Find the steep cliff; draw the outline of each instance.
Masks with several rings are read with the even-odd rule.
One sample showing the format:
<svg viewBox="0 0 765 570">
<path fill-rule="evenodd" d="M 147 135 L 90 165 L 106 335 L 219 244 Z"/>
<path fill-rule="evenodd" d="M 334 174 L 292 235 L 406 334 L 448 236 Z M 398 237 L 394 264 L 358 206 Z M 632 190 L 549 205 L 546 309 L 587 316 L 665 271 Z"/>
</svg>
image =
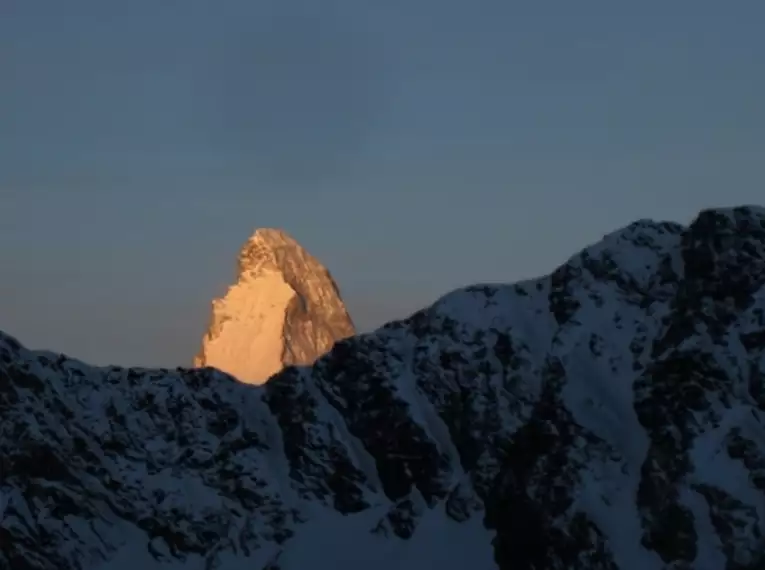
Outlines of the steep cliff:
<svg viewBox="0 0 765 570">
<path fill-rule="evenodd" d="M 260 384 L 287 365 L 309 365 L 331 348 L 335 342 L 353 335 L 355 331 L 336 284 L 327 269 L 283 231 L 272 229 L 258 229 L 239 252 L 237 280 L 223 298 L 214 300 L 210 326 L 203 339 L 202 347 L 193 364 L 197 367 L 209 366 L 218 368 L 247 383 Z"/>
<path fill-rule="evenodd" d="M 765 566 L 765 209 L 740 208 L 702 212 L 690 226 L 639 220 L 576 255 L 549 276 L 511 285 L 473 286 L 449 294 L 405 320 L 342 341 L 311 367 L 288 367 L 263 386 L 247 386 L 213 369 L 150 370 L 90 367 L 76 360 L 26 350 L 10 337 L 0 337 L 0 567 L 16 570 L 261 569 L 480 570 L 762 570 Z"/>
</svg>

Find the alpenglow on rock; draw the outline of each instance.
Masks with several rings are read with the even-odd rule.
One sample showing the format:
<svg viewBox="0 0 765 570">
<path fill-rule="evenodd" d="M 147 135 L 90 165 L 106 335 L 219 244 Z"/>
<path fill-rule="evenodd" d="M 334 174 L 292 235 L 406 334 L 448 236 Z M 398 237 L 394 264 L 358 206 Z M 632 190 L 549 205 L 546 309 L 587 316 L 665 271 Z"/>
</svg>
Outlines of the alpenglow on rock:
<svg viewBox="0 0 765 570">
<path fill-rule="evenodd" d="M 327 269 L 284 231 L 264 228 L 256 231 L 239 252 L 237 280 L 224 297 L 214 300 L 211 323 L 203 340 L 201 352 L 194 359 L 194 367 L 210 366 L 224 371 L 247 383 L 262 384 L 272 375 L 289 365 L 309 365 L 332 348 L 335 342 L 355 334 L 355 328 L 341 298 L 338 287 Z"/>
</svg>

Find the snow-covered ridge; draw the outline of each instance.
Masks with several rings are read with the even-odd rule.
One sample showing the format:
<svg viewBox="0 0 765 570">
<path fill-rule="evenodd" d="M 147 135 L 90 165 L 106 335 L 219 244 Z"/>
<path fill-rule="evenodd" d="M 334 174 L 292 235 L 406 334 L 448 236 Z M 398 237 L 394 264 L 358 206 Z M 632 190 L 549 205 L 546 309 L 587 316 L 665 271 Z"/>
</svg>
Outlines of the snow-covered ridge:
<svg viewBox="0 0 765 570">
<path fill-rule="evenodd" d="M 765 569 L 765 211 L 758 208 L 703 211 L 690 226 L 640 221 L 583 250 L 547 277 L 511 285 L 478 285 L 447 294 L 430 307 L 372 333 L 343 340 L 311 367 L 288 367 L 263 386 L 245 385 L 214 369 L 151 370 L 91 367 L 66 357 L 26 350 L 10 337 L 0 334 L 0 505 L 0 569 L 117 570 L 130 567 L 186 569 L 440 568 L 563 569 Z"/>
</svg>

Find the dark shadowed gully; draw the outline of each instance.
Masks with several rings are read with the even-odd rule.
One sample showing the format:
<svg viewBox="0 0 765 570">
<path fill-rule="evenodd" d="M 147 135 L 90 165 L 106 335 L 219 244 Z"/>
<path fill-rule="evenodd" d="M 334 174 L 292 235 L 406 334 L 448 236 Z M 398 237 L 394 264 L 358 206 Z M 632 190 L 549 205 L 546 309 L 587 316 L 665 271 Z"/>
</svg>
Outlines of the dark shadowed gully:
<svg viewBox="0 0 765 570">
<path fill-rule="evenodd" d="M 640 220 L 579 253 L 548 277 L 507 286 L 475 286 L 450 293 L 428 308 L 373 333 L 343 340 L 312 367 L 287 368 L 262 387 L 246 386 L 213 369 L 152 370 L 91 367 L 64 356 L 25 350 L 9 336 L 0 336 L 0 567 L 16 570 L 119 570 L 131 564 L 177 569 L 442 568 L 680 570 L 763 570 L 765 563 L 765 210 L 753 208 L 703 211 L 689 227 Z"/>
</svg>

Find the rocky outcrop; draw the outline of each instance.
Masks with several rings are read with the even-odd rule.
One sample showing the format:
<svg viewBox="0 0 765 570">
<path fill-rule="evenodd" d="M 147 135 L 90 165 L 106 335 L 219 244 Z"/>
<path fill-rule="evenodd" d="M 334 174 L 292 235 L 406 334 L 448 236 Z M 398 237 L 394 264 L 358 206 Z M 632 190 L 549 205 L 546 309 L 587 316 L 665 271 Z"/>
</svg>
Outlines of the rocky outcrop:
<svg viewBox="0 0 765 570">
<path fill-rule="evenodd" d="M 210 326 L 203 340 L 201 351 L 194 359 L 194 367 L 211 366 L 224 371 L 247 383 L 260 384 L 288 365 L 309 365 L 332 348 L 335 342 L 353 335 L 355 331 L 336 284 L 327 269 L 283 231 L 274 229 L 258 229 L 239 252 L 237 280 L 223 298 L 214 300 Z"/>
<path fill-rule="evenodd" d="M 765 209 L 740 208 L 702 212 L 690 226 L 639 220 L 576 255 L 549 276 L 511 285 L 472 286 L 449 294 L 405 320 L 342 341 L 310 367 L 288 367 L 263 386 L 247 386 L 214 369 L 155 370 L 90 367 L 76 360 L 27 350 L 10 337 L 0 337 L 0 568 L 19 570 L 204 569 L 208 570 L 333 568 L 477 570 L 763 570 L 765 560 Z"/>
</svg>

